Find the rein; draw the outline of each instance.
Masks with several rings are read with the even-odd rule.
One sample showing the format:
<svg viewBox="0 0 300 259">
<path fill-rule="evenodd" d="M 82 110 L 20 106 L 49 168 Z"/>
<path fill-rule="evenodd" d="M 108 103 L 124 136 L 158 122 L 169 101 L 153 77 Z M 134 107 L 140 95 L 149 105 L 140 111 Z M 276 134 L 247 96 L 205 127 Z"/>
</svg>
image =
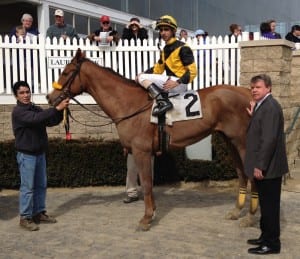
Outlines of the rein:
<svg viewBox="0 0 300 259">
<path fill-rule="evenodd" d="M 74 64 L 76 67 L 72 74 L 63 87 L 63 94 L 58 97 L 56 101 L 60 101 L 59 102 L 65 98 L 65 96 L 70 98 L 71 99 L 81 107 L 97 116 L 103 118 L 108 119 L 111 117 L 104 115 L 102 115 L 88 108 L 77 100 L 74 96 L 70 91 L 71 86 L 77 75 L 79 76 L 79 80 L 80 80 L 80 76 L 79 71 L 80 73 L 81 66 L 85 61 L 89 61 L 88 59 L 84 58 L 83 58 L 76 64 Z M 111 121 L 107 123 L 100 125 L 91 125 L 83 123 L 74 118 L 71 113 L 69 109 L 66 115 L 71 117 L 74 121 L 82 125 L 92 127 L 100 127 L 109 125 L 114 123 L 117 124 L 122 121 L 133 117 L 145 111 L 151 107 L 153 101 L 149 101 L 149 102 L 131 114 L 118 118 L 111 118 Z M 82 85 L 81 86 L 81 94 L 84 90 L 84 89 Z"/>
<path fill-rule="evenodd" d="M 114 123 L 117 124 L 122 121 L 133 117 L 145 111 L 152 106 L 152 102 L 148 102 L 148 103 L 140 108 L 136 111 L 131 114 L 127 115 L 123 117 L 117 118 L 112 118 L 110 122 L 104 124 L 98 125 L 91 125 L 83 123 L 79 121 L 73 117 L 70 111 L 69 111 L 68 115 L 76 122 L 82 125 L 92 127 L 100 127 L 109 125 Z M 101 118 L 109 119 L 111 117 L 107 117 L 109 116 L 99 114 L 88 108 L 77 100 L 75 97 L 69 97 L 73 100 L 84 109 L 88 111 Z"/>
</svg>

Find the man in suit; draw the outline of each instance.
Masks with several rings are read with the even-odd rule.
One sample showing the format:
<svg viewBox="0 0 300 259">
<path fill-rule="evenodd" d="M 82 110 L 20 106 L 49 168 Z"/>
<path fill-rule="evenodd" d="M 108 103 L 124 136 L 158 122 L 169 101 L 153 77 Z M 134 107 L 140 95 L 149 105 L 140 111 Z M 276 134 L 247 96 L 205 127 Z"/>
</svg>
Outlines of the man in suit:
<svg viewBox="0 0 300 259">
<path fill-rule="evenodd" d="M 253 77 L 250 82 L 253 99 L 256 103 L 251 112 L 252 116 L 248 127 L 246 141 L 245 172 L 249 178 L 253 178 L 258 189 L 259 201 L 261 212 L 260 224 L 261 234 L 259 238 L 255 239 L 249 239 L 247 243 L 253 245 L 257 245 L 257 247 L 248 249 L 248 252 L 252 254 L 276 254 L 280 253 L 281 246 L 280 239 L 280 201 L 282 178 L 283 175 L 288 172 L 288 165 L 285 146 L 284 121 L 282 109 L 278 102 L 271 95 L 272 82 L 268 75 L 262 74 Z"/>
</svg>

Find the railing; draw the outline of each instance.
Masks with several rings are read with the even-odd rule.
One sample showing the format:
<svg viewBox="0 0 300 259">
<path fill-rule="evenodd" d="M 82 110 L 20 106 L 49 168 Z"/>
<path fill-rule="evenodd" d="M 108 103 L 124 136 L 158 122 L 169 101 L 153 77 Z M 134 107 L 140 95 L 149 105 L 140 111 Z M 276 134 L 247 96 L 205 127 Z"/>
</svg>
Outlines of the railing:
<svg viewBox="0 0 300 259">
<path fill-rule="evenodd" d="M 58 42 L 55 38 L 52 43 L 49 38 L 45 39 L 41 34 L 40 36 L 31 38 L 27 37 L 24 41 L 17 42 L 15 36 L 11 39 L 7 36 L 4 37 L 0 36 L 0 103 L 5 104 L 12 104 L 16 102 L 12 94 L 11 87 L 13 83 L 19 80 L 24 80 L 28 81 L 32 88 L 34 101 L 37 103 L 46 103 L 45 96 L 52 89 L 52 82 L 58 79 L 59 75 L 66 64 L 71 61 L 77 50 L 79 48 L 86 52 L 86 56 L 102 66 L 109 67 L 127 78 L 134 79 L 137 74 L 152 66 L 159 58 L 158 40 L 150 40 L 136 43 L 127 41 L 121 42 L 117 45 L 108 46 L 98 45 L 87 40 L 81 39 L 77 42 L 76 40 L 72 42 L 68 39 L 64 42 L 61 38 Z M 188 39 L 187 44 L 192 48 L 197 65 L 198 70 L 198 74 L 195 80 L 189 86 L 190 89 L 199 89 L 213 85 L 219 84 L 223 84 L 239 85 L 239 71 L 240 51 L 238 47 L 238 43 L 231 39 L 231 44 L 228 36 L 223 37 L 217 37 L 206 38 L 205 43 L 202 38 L 198 43 L 196 39 Z M 81 101 L 88 103 L 94 103 L 90 96 L 84 96 Z M 241 36 L 238 41 L 242 40 Z"/>
</svg>

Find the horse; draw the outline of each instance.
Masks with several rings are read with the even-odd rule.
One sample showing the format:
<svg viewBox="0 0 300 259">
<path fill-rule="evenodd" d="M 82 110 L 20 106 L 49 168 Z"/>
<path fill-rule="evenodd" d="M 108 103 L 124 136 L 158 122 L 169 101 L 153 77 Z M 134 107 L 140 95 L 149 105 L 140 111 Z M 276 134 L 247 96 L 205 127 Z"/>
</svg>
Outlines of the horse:
<svg viewBox="0 0 300 259">
<path fill-rule="evenodd" d="M 151 171 L 151 156 L 159 151 L 158 125 L 150 122 L 151 110 L 153 100 L 149 98 L 147 91 L 136 82 L 126 78 L 111 69 L 96 64 L 85 57 L 85 53 L 78 49 L 70 63 L 66 65 L 57 82 L 52 83 L 54 88 L 47 96 L 48 103 L 55 106 L 65 98 L 72 98 L 84 92 L 90 94 L 101 108 L 111 119 L 115 123 L 121 144 L 125 149 L 132 153 L 135 162 L 138 169 L 140 181 L 143 190 L 145 211 L 138 225 L 142 230 L 149 230 L 155 214 L 156 207 L 153 192 L 153 185 Z M 243 172 L 243 161 L 245 154 L 245 136 L 250 117 L 246 110 L 252 98 L 248 88 L 226 85 L 218 85 L 211 87 L 197 90 L 201 100 L 202 118 L 175 122 L 172 126 L 166 124 L 165 129 L 169 137 L 169 148 L 183 148 L 199 141 L 216 131 L 224 135 L 232 151 L 239 180 L 239 192 L 235 208 L 229 212 L 226 218 L 238 219 L 244 206 L 248 179 Z M 252 225 L 254 214 L 256 210 L 255 205 L 251 210 L 251 204 L 249 215 L 246 225 Z M 256 186 L 251 183 L 251 192 L 256 193 Z"/>
</svg>

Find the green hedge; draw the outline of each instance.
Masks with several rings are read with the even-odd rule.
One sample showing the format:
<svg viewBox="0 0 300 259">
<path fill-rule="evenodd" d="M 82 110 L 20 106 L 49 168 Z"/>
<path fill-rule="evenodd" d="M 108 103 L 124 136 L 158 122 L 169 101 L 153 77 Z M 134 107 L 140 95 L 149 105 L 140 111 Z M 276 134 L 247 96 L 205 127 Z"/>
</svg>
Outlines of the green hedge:
<svg viewBox="0 0 300 259">
<path fill-rule="evenodd" d="M 123 154 L 123 149 L 118 141 L 106 141 L 86 139 L 74 140 L 67 142 L 62 139 L 49 139 L 49 150 L 47 154 L 47 163 L 48 187 L 72 187 L 87 186 L 116 185 L 125 185 L 126 179 L 126 159 Z M 226 145 L 220 134 L 214 134 L 212 140 L 214 158 L 213 161 L 189 160 L 186 158 L 184 149 L 170 152 L 155 158 L 155 170 L 154 184 L 163 184 L 180 181 L 202 181 L 203 179 L 222 180 L 232 179 L 236 177 L 236 173 L 232 166 L 232 162 Z M 18 188 L 19 184 L 19 176 L 16 161 L 13 141 L 0 142 L 0 185 L 5 188 Z"/>
</svg>

